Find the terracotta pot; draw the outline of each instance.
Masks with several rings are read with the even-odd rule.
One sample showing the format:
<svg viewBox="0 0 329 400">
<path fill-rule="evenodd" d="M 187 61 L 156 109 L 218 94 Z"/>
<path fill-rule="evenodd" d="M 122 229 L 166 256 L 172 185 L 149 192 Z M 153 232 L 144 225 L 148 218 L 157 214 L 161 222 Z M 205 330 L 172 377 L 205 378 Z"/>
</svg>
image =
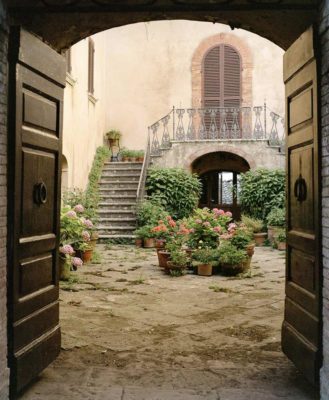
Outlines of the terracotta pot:
<svg viewBox="0 0 329 400">
<path fill-rule="evenodd" d="M 136 157 L 129 157 L 129 161 L 132 162 L 136 162 Z"/>
<path fill-rule="evenodd" d="M 143 239 L 139 238 L 136 238 L 135 241 L 136 248 L 137 247 L 141 248 L 143 245 Z"/>
<path fill-rule="evenodd" d="M 144 157 L 138 157 L 137 160 L 139 162 L 143 162 L 144 161 Z"/>
<path fill-rule="evenodd" d="M 70 278 L 71 274 L 71 265 L 70 265 L 65 258 L 59 257 L 59 279 L 62 280 L 67 280 Z"/>
<path fill-rule="evenodd" d="M 153 238 L 144 238 L 144 248 L 154 248 L 155 246 L 155 239 Z"/>
<path fill-rule="evenodd" d="M 275 239 L 275 235 L 277 231 L 277 230 L 282 229 L 282 228 L 275 226 L 268 226 L 268 239 L 272 245 L 272 243 L 273 243 Z"/>
<path fill-rule="evenodd" d="M 249 257 L 252 257 L 254 253 L 255 244 L 253 242 L 251 245 L 250 243 L 247 247 L 246 245 L 246 251 Z"/>
<path fill-rule="evenodd" d="M 88 263 L 91 259 L 92 257 L 93 249 L 91 248 L 83 251 L 80 251 L 82 250 L 77 251 L 77 256 L 81 258 L 84 263 Z"/>
<path fill-rule="evenodd" d="M 123 156 L 122 159 L 123 162 L 128 162 L 129 160 L 129 158 L 125 156 Z"/>
<path fill-rule="evenodd" d="M 155 239 L 155 247 L 158 249 L 163 249 L 165 246 L 166 240 L 164 239 Z"/>
<path fill-rule="evenodd" d="M 286 242 L 277 242 L 277 249 L 281 251 L 285 251 L 286 249 Z"/>
<path fill-rule="evenodd" d="M 221 264 L 221 269 L 223 274 L 229 276 L 234 276 L 245 271 L 247 268 L 246 262 L 238 265 L 225 264 Z"/>
<path fill-rule="evenodd" d="M 263 232 L 265 233 L 254 233 L 254 239 L 257 247 L 258 246 L 263 246 L 267 236 L 267 233 Z"/>
<path fill-rule="evenodd" d="M 167 266 L 165 268 L 165 272 L 166 274 L 170 274 L 170 271 L 177 271 L 181 270 L 181 271 L 186 269 L 186 267 L 184 266 L 178 266 L 174 264 L 170 261 L 167 261 Z"/>
<path fill-rule="evenodd" d="M 197 271 L 198 275 L 203 276 L 211 276 L 212 274 L 212 265 L 210 264 L 201 264 L 197 266 Z"/>
<path fill-rule="evenodd" d="M 170 252 L 164 250 L 158 249 L 157 248 L 157 252 L 159 264 L 160 269 L 161 268 L 167 268 L 168 266 L 167 264 L 170 258 Z"/>
</svg>

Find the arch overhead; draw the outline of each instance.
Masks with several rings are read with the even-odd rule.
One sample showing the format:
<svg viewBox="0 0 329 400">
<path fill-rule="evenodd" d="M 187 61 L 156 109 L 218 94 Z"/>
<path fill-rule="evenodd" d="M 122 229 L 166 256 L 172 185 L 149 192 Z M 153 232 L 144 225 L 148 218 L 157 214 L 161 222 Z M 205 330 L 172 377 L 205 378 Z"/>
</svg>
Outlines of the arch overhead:
<svg viewBox="0 0 329 400">
<path fill-rule="evenodd" d="M 257 1 L 235 0 L 228 2 L 224 0 L 207 1 L 201 0 L 123 0 L 119 2 L 115 0 L 7 0 L 8 8 L 12 23 L 22 25 L 31 32 L 41 37 L 53 47 L 59 50 L 67 48 L 82 39 L 95 33 L 111 28 L 134 23 L 156 20 L 180 19 L 204 21 L 227 24 L 234 28 L 242 28 L 260 35 L 270 40 L 285 49 L 309 26 L 317 20 L 317 0 L 285 0 Z"/>
<path fill-rule="evenodd" d="M 199 44 L 192 57 L 191 73 L 192 79 L 192 108 L 199 108 L 207 105 L 205 98 L 205 83 L 207 68 L 207 60 L 216 49 L 223 52 L 219 58 L 223 58 L 226 54 L 225 50 L 231 49 L 231 53 L 235 54 L 239 59 L 239 64 L 240 70 L 236 77 L 236 81 L 238 81 L 240 86 L 239 88 L 241 99 L 241 105 L 239 100 L 239 106 L 250 106 L 252 102 L 252 71 L 253 65 L 252 58 L 252 54 L 250 49 L 244 40 L 231 33 L 222 33 L 208 37 Z M 224 71 L 223 78 L 225 82 L 225 72 Z M 225 65 L 224 59 L 222 67 Z M 222 82 L 220 86 L 224 87 Z M 221 69 L 219 65 L 217 69 Z M 230 66 L 230 71 L 233 69 Z M 232 54 L 230 58 L 232 59 Z"/>
<path fill-rule="evenodd" d="M 249 166 L 250 170 L 256 168 L 256 163 L 252 156 L 246 152 L 240 149 L 238 146 L 236 147 L 226 145 L 222 145 L 214 150 L 214 146 L 211 144 L 203 146 L 189 156 L 185 160 L 184 168 L 193 171 L 193 166 L 195 166 L 195 162 L 202 157 L 206 155 L 212 154 L 227 153 L 237 156 L 245 160 L 245 161 Z"/>
</svg>

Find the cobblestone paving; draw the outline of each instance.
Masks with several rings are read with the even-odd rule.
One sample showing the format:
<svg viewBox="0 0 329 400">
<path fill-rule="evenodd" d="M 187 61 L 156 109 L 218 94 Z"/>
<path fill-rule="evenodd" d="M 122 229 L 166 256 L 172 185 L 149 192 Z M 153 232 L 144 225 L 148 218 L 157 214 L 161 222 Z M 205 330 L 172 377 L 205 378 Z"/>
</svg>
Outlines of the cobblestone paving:
<svg viewBox="0 0 329 400">
<path fill-rule="evenodd" d="M 81 399 L 124 400 L 276 400 L 280 399 L 299 400 L 317 399 L 315 393 L 280 350 L 280 332 L 283 315 L 284 287 L 284 254 L 269 248 L 257 248 L 253 260 L 251 273 L 243 278 L 232 278 L 215 275 L 206 278 L 190 274 L 177 278 L 164 275 L 157 265 L 156 252 L 152 250 L 137 249 L 131 246 L 114 246 L 98 245 L 98 251 L 101 255 L 102 263 L 85 265 L 73 277 L 72 282 L 61 284 L 61 303 L 62 351 L 58 359 L 42 373 L 40 377 L 21 398 L 25 400 Z"/>
</svg>

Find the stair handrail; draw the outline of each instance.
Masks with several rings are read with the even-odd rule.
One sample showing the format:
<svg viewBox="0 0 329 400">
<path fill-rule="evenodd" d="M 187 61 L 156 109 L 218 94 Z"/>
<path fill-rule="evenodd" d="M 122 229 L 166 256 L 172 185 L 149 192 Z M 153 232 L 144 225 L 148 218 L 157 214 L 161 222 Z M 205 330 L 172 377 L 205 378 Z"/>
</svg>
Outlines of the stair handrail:
<svg viewBox="0 0 329 400">
<path fill-rule="evenodd" d="M 148 169 L 150 164 L 151 154 L 150 132 L 150 128 L 148 128 L 148 133 L 147 144 L 145 150 L 144 158 L 140 176 L 137 191 L 137 205 L 141 203 L 143 201 L 145 194 L 145 189 L 147 174 Z"/>
</svg>

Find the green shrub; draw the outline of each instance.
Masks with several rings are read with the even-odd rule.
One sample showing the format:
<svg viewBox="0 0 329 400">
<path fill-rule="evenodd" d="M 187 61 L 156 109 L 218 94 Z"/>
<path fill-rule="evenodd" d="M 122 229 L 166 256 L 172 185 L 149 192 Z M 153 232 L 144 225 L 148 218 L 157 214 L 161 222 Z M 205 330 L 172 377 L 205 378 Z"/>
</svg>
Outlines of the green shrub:
<svg viewBox="0 0 329 400">
<path fill-rule="evenodd" d="M 242 214 L 241 219 L 242 223 L 246 225 L 246 227 L 252 231 L 254 233 L 258 233 L 263 231 L 264 229 L 264 224 L 262 220 L 260 219 L 253 218 Z"/>
<path fill-rule="evenodd" d="M 83 204 L 86 210 L 86 215 L 95 222 L 97 218 L 97 214 L 99 199 L 99 182 L 101 175 L 104 163 L 109 157 L 111 153 L 108 147 L 102 146 L 97 148 L 96 152 L 90 172 L 88 178 L 88 184 L 85 193 L 85 201 Z"/>
<path fill-rule="evenodd" d="M 225 264 L 234 265 L 238 265 L 246 261 L 247 259 L 247 255 L 246 251 L 241 249 L 237 249 L 233 244 L 227 241 L 227 242 L 224 241 L 219 248 L 219 257 L 220 263 Z"/>
<path fill-rule="evenodd" d="M 241 175 L 240 201 L 243 212 L 255 218 L 264 220 L 271 210 L 275 207 L 284 208 L 285 200 L 285 170 L 280 170 L 258 169 L 256 170 L 251 170 Z"/>
<path fill-rule="evenodd" d="M 191 174 L 182 169 L 176 168 L 154 168 L 149 171 L 146 184 L 147 193 L 151 201 L 162 205 L 165 209 L 173 218 L 178 219 L 186 217 L 190 215 L 197 205 L 201 194 L 201 184 L 196 174 Z"/>
<path fill-rule="evenodd" d="M 285 209 L 276 207 L 272 209 L 267 216 L 266 220 L 268 225 L 271 226 L 279 226 L 281 227 L 285 226 Z"/>
<path fill-rule="evenodd" d="M 158 221 L 160 220 L 164 220 L 169 215 L 161 205 L 155 204 L 150 201 L 146 200 L 138 207 L 137 212 L 137 226 L 140 227 L 147 225 L 155 226 L 158 225 Z"/>
</svg>

